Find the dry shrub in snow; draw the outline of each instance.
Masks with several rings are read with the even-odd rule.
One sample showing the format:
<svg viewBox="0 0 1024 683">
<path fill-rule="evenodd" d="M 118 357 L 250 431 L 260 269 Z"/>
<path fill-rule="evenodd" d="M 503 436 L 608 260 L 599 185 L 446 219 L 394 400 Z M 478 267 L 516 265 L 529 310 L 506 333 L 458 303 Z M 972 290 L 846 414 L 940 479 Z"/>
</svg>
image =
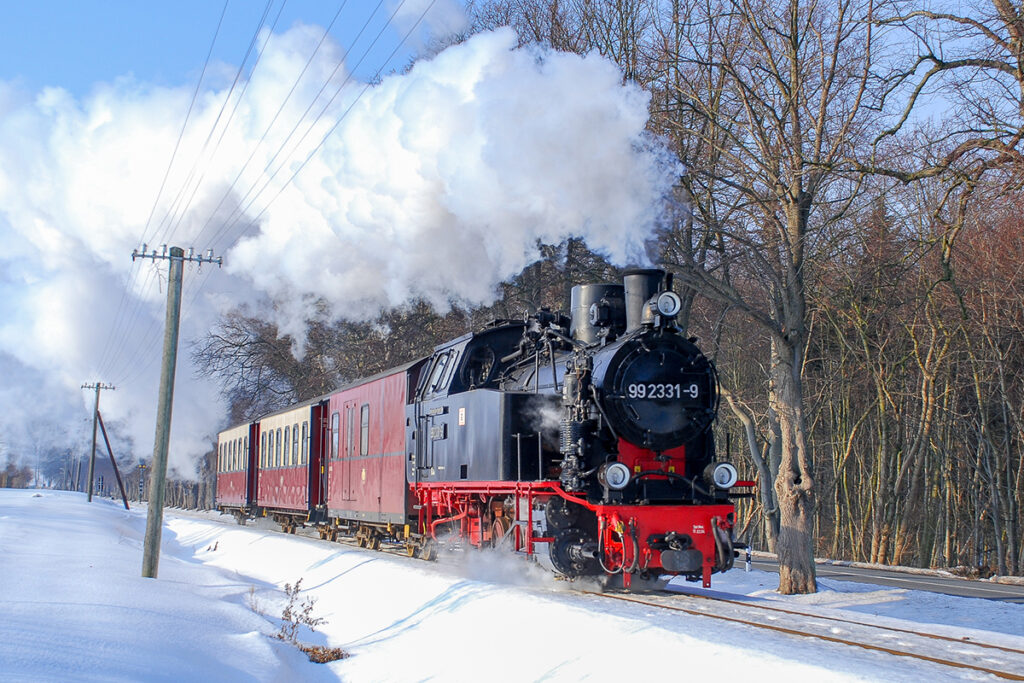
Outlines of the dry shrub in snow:
<svg viewBox="0 0 1024 683">
<path fill-rule="evenodd" d="M 279 632 L 274 636 L 279 639 L 292 644 L 307 654 L 311 661 L 319 663 L 325 663 L 345 658 L 349 656 L 343 649 L 324 646 L 309 646 L 299 642 L 297 636 L 300 626 L 307 626 L 311 632 L 315 632 L 317 627 L 326 623 L 325 618 L 312 616 L 316 600 L 312 597 L 307 597 L 302 602 L 298 601 L 302 581 L 301 577 L 294 585 L 286 583 L 284 588 L 288 601 L 281 615 L 282 621 Z"/>
</svg>

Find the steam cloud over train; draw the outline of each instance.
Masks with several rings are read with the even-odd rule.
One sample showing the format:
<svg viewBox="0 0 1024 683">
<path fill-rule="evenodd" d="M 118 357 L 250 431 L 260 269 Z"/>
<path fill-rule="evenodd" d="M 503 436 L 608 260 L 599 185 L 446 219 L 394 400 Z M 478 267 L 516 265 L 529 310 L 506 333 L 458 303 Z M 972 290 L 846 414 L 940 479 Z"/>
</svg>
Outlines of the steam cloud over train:
<svg viewBox="0 0 1024 683">
<path fill-rule="evenodd" d="M 293 533 L 297 526 L 315 526 L 323 539 L 352 533 L 362 546 L 377 548 L 382 541 L 404 544 L 409 554 L 429 558 L 445 543 L 504 547 L 535 557 L 566 577 L 594 576 L 629 588 L 636 578 L 680 574 L 709 586 L 712 573 L 730 569 L 736 555 L 733 531 L 735 489 L 752 486 L 730 464 L 716 461 L 712 427 L 719 403 L 714 364 L 674 324 L 681 304 L 663 270 L 627 270 L 623 284 L 582 285 L 572 288 L 570 317 L 544 310 L 521 321 L 496 321 L 481 330 L 440 345 L 431 356 L 350 384 L 331 393 L 219 433 L 217 506 L 242 521 L 253 516 L 269 516 Z"/>
</svg>

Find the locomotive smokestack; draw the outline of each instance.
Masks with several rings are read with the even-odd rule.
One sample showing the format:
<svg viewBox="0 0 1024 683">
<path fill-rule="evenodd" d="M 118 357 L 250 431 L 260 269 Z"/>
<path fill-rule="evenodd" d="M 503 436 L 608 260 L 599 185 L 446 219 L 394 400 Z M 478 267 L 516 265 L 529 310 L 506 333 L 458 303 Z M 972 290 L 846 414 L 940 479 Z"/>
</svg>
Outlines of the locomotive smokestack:
<svg viewBox="0 0 1024 683">
<path fill-rule="evenodd" d="M 665 275 L 665 271 L 658 269 L 646 269 L 636 268 L 625 270 L 624 275 L 624 282 L 627 326 L 626 333 L 631 332 L 641 326 L 644 304 L 660 291 Z"/>
</svg>

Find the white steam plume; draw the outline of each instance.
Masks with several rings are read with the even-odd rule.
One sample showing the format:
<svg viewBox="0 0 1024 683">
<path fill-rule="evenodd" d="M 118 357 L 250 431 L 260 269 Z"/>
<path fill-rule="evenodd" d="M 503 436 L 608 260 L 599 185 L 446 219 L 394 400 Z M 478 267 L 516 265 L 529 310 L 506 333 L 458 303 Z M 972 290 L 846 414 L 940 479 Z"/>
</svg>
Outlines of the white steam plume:
<svg viewBox="0 0 1024 683">
<path fill-rule="evenodd" d="M 576 236 L 620 263 L 640 259 L 675 171 L 672 162 L 645 134 L 648 97 L 606 59 L 517 48 L 515 34 L 507 29 L 481 34 L 372 87 L 350 81 L 327 103 L 348 72 L 335 68 L 344 50 L 328 41 L 288 97 L 323 29 L 299 25 L 270 39 L 258 65 L 215 153 L 204 145 L 228 89 L 201 92 L 155 216 L 163 218 L 194 164 L 203 181 L 168 243 L 226 252 L 226 270 L 207 279 L 187 271 L 185 302 L 200 281 L 205 289 L 184 314 L 172 437 L 172 464 L 185 474 L 224 422 L 214 386 L 192 375 L 185 343 L 207 331 L 219 312 L 239 303 L 276 302 L 264 309 L 284 331 L 301 338 L 314 299 L 324 298 L 333 317 L 361 318 L 421 296 L 442 308 L 454 299 L 473 304 L 492 301 L 496 287 L 536 258 L 536 244 Z M 149 457 L 153 437 L 164 293 L 156 279 L 143 277 L 127 297 L 132 324 L 110 337 L 133 266 L 128 257 L 143 232 L 191 97 L 190 88 L 155 88 L 127 79 L 100 86 L 80 102 L 56 88 L 29 97 L 0 82 L 0 373 L 5 378 L 38 377 L 31 387 L 3 387 L 0 411 L 45 401 L 55 442 L 72 438 L 61 425 L 80 422 L 93 397 L 80 389 L 81 382 L 115 382 L 119 390 L 102 395 L 104 414 L 133 445 L 135 457 Z M 311 110 L 327 112 L 299 144 L 304 127 L 295 125 L 328 79 L 331 83 Z"/>
</svg>

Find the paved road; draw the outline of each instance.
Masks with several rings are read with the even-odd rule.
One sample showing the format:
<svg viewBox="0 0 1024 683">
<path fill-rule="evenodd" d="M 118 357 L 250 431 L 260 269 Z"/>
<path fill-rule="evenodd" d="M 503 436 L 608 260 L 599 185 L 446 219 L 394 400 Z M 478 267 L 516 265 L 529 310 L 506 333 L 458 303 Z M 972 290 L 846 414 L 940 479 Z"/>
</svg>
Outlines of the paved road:
<svg viewBox="0 0 1024 683">
<path fill-rule="evenodd" d="M 950 577 L 922 574 L 916 574 L 880 569 L 817 564 L 817 573 L 819 577 L 909 589 L 934 592 L 957 596 L 979 598 L 1024 604 L 1024 585 L 1003 584 Z M 778 572 L 778 566 L 774 559 L 754 558 L 752 566 L 760 570 Z M 743 569 L 742 555 L 737 562 L 737 569 Z"/>
</svg>

